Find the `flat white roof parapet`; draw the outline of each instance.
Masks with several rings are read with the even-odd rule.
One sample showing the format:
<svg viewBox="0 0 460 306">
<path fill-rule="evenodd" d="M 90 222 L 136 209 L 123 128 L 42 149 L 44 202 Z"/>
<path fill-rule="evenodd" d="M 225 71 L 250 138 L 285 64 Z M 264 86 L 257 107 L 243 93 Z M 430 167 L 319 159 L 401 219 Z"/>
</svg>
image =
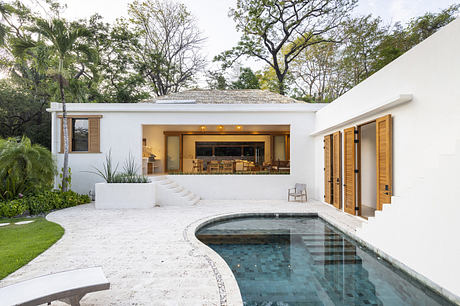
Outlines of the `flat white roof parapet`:
<svg viewBox="0 0 460 306">
<path fill-rule="evenodd" d="M 327 105 L 324 103 L 317 103 L 269 104 L 169 104 L 147 103 L 67 103 L 67 112 L 96 112 L 100 113 L 109 112 L 191 112 L 300 112 L 315 112 Z M 46 110 L 49 112 L 62 112 L 62 108 L 61 103 L 52 102 L 51 107 Z"/>
<path fill-rule="evenodd" d="M 196 100 L 160 100 L 162 99 L 154 101 L 157 104 L 196 104 Z"/>
<path fill-rule="evenodd" d="M 351 115 L 344 118 L 340 118 L 339 121 L 334 122 L 316 129 L 310 136 L 316 136 L 328 133 L 334 131 L 347 125 L 351 123 L 356 122 L 363 119 L 368 118 L 381 112 L 395 107 L 402 104 L 410 102 L 413 98 L 413 94 L 400 94 L 400 95 L 388 100 L 381 101 L 381 102 L 366 109 L 362 109 L 357 111 Z M 318 121 L 316 123 L 318 126 Z M 353 105 L 349 106 L 352 107 Z"/>
</svg>

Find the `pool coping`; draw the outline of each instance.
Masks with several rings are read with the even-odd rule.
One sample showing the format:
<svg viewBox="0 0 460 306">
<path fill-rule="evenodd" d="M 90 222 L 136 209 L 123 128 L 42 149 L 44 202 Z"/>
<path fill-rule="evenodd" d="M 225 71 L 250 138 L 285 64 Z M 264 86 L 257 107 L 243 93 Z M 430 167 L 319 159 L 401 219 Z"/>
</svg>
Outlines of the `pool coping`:
<svg viewBox="0 0 460 306">
<path fill-rule="evenodd" d="M 393 267 L 410 276 L 436 293 L 442 296 L 454 304 L 460 304 L 460 297 L 447 290 L 388 254 L 356 235 L 356 230 L 325 212 L 318 212 L 251 212 L 229 213 L 205 217 L 195 221 L 187 226 L 183 232 L 184 240 L 188 242 L 192 247 L 190 255 L 196 257 L 204 257 L 212 269 L 218 286 L 221 306 L 232 305 L 242 305 L 243 303 L 239 287 L 235 277 L 231 269 L 222 257 L 209 247 L 196 238 L 196 232 L 205 226 L 211 223 L 242 217 L 268 217 L 277 216 L 290 217 L 313 216 L 318 217 L 330 224 L 340 231 L 354 240 L 359 244 L 373 252 Z"/>
</svg>

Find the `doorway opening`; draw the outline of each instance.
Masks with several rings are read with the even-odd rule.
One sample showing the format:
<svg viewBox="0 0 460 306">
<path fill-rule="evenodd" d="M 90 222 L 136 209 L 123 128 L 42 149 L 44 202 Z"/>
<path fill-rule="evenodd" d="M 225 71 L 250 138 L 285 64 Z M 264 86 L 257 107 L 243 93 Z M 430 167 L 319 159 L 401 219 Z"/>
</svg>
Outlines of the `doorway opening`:
<svg viewBox="0 0 460 306">
<path fill-rule="evenodd" d="M 358 161 L 360 163 L 359 167 L 360 171 L 360 181 L 358 193 L 359 194 L 358 199 L 360 207 L 360 212 L 362 217 L 366 218 L 375 216 L 375 212 L 377 208 L 377 185 L 376 162 L 376 123 L 375 121 L 367 123 L 358 127 L 360 138 L 359 147 L 360 157 Z"/>
</svg>

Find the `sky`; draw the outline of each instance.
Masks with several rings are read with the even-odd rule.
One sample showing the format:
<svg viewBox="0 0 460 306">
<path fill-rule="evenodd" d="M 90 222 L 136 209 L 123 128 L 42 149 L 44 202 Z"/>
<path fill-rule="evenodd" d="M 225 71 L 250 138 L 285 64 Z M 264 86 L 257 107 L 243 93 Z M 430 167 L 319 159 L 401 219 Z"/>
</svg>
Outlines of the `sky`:
<svg viewBox="0 0 460 306">
<path fill-rule="evenodd" d="M 240 36 L 236 30 L 233 20 L 227 16 L 229 8 L 235 5 L 236 0 L 175 0 L 185 4 L 197 19 L 198 25 L 206 39 L 203 50 L 210 63 L 213 57 L 221 52 L 229 49 L 236 45 Z M 460 2 L 460 0 L 359 0 L 358 6 L 355 10 L 354 14 L 359 15 L 366 15 L 371 14 L 375 16 L 380 16 L 386 24 L 393 23 L 399 21 L 404 23 L 413 17 L 419 16 L 429 11 L 435 12 L 448 7 L 452 4 Z M 60 0 L 67 5 L 67 9 L 62 16 L 71 19 L 76 19 L 88 17 L 95 13 L 102 15 L 107 22 L 112 22 L 117 18 L 122 16 L 127 17 L 127 7 L 131 0 Z M 255 70 L 262 68 L 262 63 L 252 62 L 246 62 Z M 36 0 L 22 0 L 25 2 L 33 2 Z"/>
</svg>

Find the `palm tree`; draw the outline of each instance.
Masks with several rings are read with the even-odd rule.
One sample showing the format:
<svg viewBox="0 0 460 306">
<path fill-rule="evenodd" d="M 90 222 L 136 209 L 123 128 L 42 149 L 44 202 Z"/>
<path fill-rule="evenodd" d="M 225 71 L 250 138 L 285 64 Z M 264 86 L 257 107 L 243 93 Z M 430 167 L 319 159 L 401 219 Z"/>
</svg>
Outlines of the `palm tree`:
<svg viewBox="0 0 460 306">
<path fill-rule="evenodd" d="M 68 167 L 69 141 L 69 132 L 67 118 L 67 111 L 64 90 L 64 88 L 68 82 L 64 77 L 66 60 L 78 52 L 86 54 L 90 58 L 95 55 L 85 44 L 81 42 L 81 38 L 90 36 L 90 32 L 85 28 L 77 26 L 71 26 L 62 19 L 53 19 L 50 21 L 39 18 L 35 20 L 35 25 L 32 29 L 32 32 L 36 33 L 40 36 L 37 42 L 33 41 L 29 38 L 17 40 L 13 45 L 13 52 L 19 56 L 24 56 L 27 51 L 41 43 L 45 43 L 56 57 L 58 61 L 57 74 L 57 79 L 59 87 L 59 93 L 62 105 L 62 113 L 64 148 L 64 157 L 62 175 L 62 191 L 68 191 L 68 178 L 69 174 Z"/>
</svg>

